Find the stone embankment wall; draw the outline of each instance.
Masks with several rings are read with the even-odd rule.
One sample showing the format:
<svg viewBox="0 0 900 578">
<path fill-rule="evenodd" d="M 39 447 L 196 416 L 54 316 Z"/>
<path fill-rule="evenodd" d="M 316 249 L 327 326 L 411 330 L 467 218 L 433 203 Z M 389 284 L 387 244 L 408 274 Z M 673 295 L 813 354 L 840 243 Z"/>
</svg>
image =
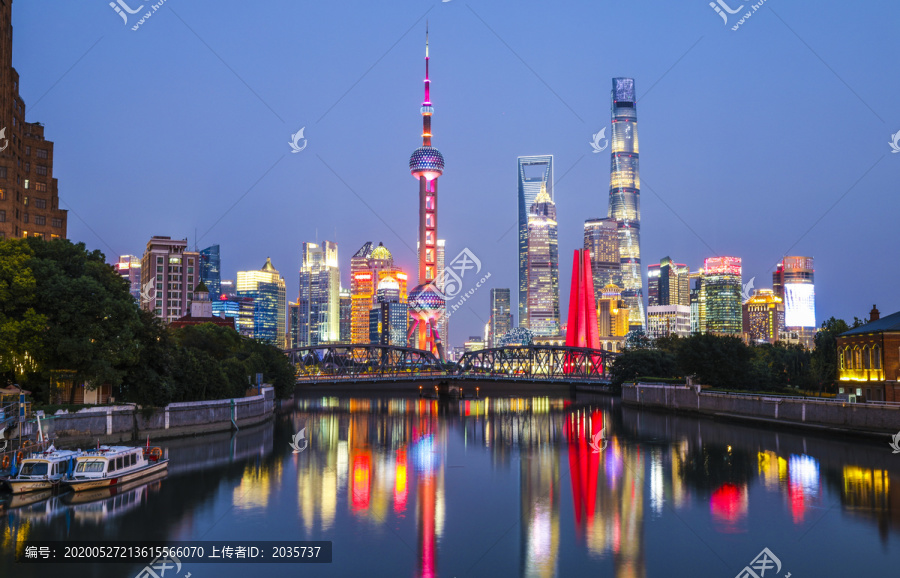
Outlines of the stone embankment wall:
<svg viewBox="0 0 900 578">
<path fill-rule="evenodd" d="M 780 423 L 836 430 L 846 430 L 864 433 L 895 433 L 900 431 L 900 404 L 893 405 L 868 403 L 860 404 L 810 398 L 797 398 L 766 395 L 753 395 L 718 392 L 702 392 L 698 386 L 680 386 L 638 383 L 622 385 L 622 400 L 624 404 L 642 407 L 674 410 L 723 417 L 737 417 L 771 423 Z"/>
<path fill-rule="evenodd" d="M 131 405 L 107 406 L 88 408 L 72 413 L 49 416 L 41 420 L 41 428 L 45 437 L 66 445 L 80 443 L 84 444 L 109 443 L 146 440 L 147 436 L 156 439 L 225 430 L 261 422 L 273 416 L 275 407 L 274 390 L 270 387 L 264 387 L 260 395 L 250 397 L 209 401 L 173 403 L 161 408 L 155 408 L 152 412 L 143 410 Z M 23 431 L 24 435 L 37 434 L 37 424 L 32 419 Z"/>
</svg>

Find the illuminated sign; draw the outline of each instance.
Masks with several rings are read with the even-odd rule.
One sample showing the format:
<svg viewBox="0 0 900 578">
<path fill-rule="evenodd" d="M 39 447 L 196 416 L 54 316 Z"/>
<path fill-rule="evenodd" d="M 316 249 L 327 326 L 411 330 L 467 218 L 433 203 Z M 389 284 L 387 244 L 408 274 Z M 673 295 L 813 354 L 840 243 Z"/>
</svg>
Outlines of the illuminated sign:
<svg viewBox="0 0 900 578">
<path fill-rule="evenodd" d="M 814 296 L 814 284 L 801 284 L 789 283 L 784 286 L 785 300 L 785 326 L 790 327 L 816 327 L 815 315 Z"/>
<path fill-rule="evenodd" d="M 360 280 L 369 279 L 373 278 L 371 274 L 367 274 L 361 273 L 355 275 L 355 279 Z"/>
<path fill-rule="evenodd" d="M 615 96 L 614 100 L 616 101 L 635 102 L 634 91 L 634 80 L 631 78 L 615 78 L 614 81 Z"/>
<path fill-rule="evenodd" d="M 735 257 L 715 257 L 713 258 L 707 258 L 704 263 L 704 275 L 730 275 L 741 276 L 741 258 Z"/>
</svg>

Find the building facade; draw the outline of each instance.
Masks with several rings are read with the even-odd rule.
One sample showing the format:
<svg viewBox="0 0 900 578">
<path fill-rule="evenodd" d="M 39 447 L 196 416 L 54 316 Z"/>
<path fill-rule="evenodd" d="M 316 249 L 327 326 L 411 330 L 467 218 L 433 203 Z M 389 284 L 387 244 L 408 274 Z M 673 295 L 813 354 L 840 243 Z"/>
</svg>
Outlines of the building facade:
<svg viewBox="0 0 900 578">
<path fill-rule="evenodd" d="M 598 335 L 604 350 L 613 351 L 620 351 L 624 344 L 624 339 L 630 329 L 630 317 L 627 303 L 621 298 L 622 288 L 611 284 L 603 287 L 602 296 L 598 301 L 597 308 Z"/>
<path fill-rule="evenodd" d="M 339 339 L 340 343 L 351 343 L 351 324 L 352 302 L 351 293 L 349 289 L 341 288 L 339 293 L 340 307 L 339 312 L 340 320 Z"/>
<path fill-rule="evenodd" d="M 647 308 L 648 327 L 647 335 L 653 339 L 670 336 L 687 337 L 691 332 L 691 309 L 689 305 L 654 305 Z"/>
<path fill-rule="evenodd" d="M 217 298 L 221 293 L 221 271 L 220 246 L 216 244 L 199 251 L 200 274 L 200 278 L 209 290 L 210 294 Z"/>
<path fill-rule="evenodd" d="M 754 343 L 774 343 L 780 340 L 785 326 L 785 311 L 783 299 L 775 295 L 772 289 L 760 289 L 742 305 L 743 317 L 743 328 L 747 341 Z"/>
<path fill-rule="evenodd" d="M 268 257 L 261 270 L 251 271 L 238 271 L 236 284 L 238 296 L 252 298 L 254 303 L 253 334 L 254 339 L 267 342 L 283 349 L 286 345 L 286 321 L 287 307 L 285 282 Z"/>
<path fill-rule="evenodd" d="M 796 334 L 799 343 L 808 349 L 814 348 L 817 328 L 815 308 L 814 263 L 813 257 L 795 256 L 786 256 L 776 271 L 781 281 L 778 287 L 778 296 L 783 299 L 785 311 L 785 331 L 790 334 Z"/>
<path fill-rule="evenodd" d="M 701 332 L 722 335 L 742 336 L 742 274 L 741 259 L 737 257 L 714 257 L 705 260 L 702 279 L 701 302 Z"/>
<path fill-rule="evenodd" d="M 54 143 L 44 138 L 44 126 L 38 122 L 25 122 L 26 106 L 19 93 L 19 76 L 12 64 L 12 1 L 0 2 L 0 113 L 4 130 L 0 137 L 5 149 L 0 157 L 0 239 L 9 238 L 39 237 L 48 240 L 67 237 L 67 211 L 59 208 L 58 183 L 54 175 Z"/>
<path fill-rule="evenodd" d="M 114 266 L 119 275 L 125 280 L 129 287 L 129 292 L 136 301 L 140 302 L 141 294 L 141 258 L 133 255 L 122 255 Z"/>
<path fill-rule="evenodd" d="M 584 247 L 590 254 L 595 293 L 597 299 L 601 298 L 603 287 L 610 284 L 621 285 L 621 266 L 619 252 L 617 222 L 613 219 L 587 219 L 584 224 Z"/>
<path fill-rule="evenodd" d="M 167 236 L 154 236 L 148 243 L 141 262 L 141 308 L 151 312 L 167 324 L 187 314 L 193 295 L 193 290 L 199 280 L 199 253 L 187 250 L 187 240 L 174 240 Z"/>
<path fill-rule="evenodd" d="M 244 337 L 254 338 L 254 313 L 255 309 L 254 300 L 248 297 L 239 297 L 235 295 L 230 296 L 223 293 L 217 298 L 213 298 L 211 307 L 214 316 L 233 318 L 236 330 Z"/>
<path fill-rule="evenodd" d="M 381 280 L 389 276 L 398 282 L 400 289 L 400 303 L 407 303 L 408 291 L 408 275 L 399 268 L 394 266 L 392 253 L 381 242 L 377 247 L 368 241 L 357 251 L 351 259 L 350 322 L 350 342 L 360 344 L 369 343 L 369 312 L 377 304 L 376 289 Z"/>
<path fill-rule="evenodd" d="M 298 303 L 305 302 L 307 306 L 303 309 L 308 317 L 300 322 L 298 328 L 306 328 L 306 333 L 298 332 L 298 346 L 315 346 L 327 343 L 337 343 L 340 339 L 340 276 L 338 264 L 338 248 L 335 242 L 324 241 L 321 245 L 317 243 L 303 243 L 303 255 L 299 278 L 299 288 Z"/>
<path fill-rule="evenodd" d="M 370 310 L 369 319 L 370 343 L 403 347 L 407 347 L 408 315 L 407 303 L 400 302 L 400 285 L 393 277 L 387 276 L 380 281 L 376 292 L 376 306 Z"/>
<path fill-rule="evenodd" d="M 690 287 L 689 278 L 690 272 L 687 265 L 673 262 L 669 257 L 664 257 L 658 265 L 653 264 L 648 266 L 648 306 L 680 305 L 690 306 Z"/>
<path fill-rule="evenodd" d="M 549 336 L 559 334 L 560 328 L 558 271 L 558 228 L 555 204 L 543 186 L 530 209 L 528 224 L 527 295 L 526 322 L 525 326 L 536 336 Z"/>
<path fill-rule="evenodd" d="M 489 323 L 490 325 L 488 346 L 492 348 L 499 347 L 501 338 L 512 328 L 511 297 L 511 293 L 509 288 L 492 288 L 490 292 L 490 308 L 491 310 Z"/>
<path fill-rule="evenodd" d="M 518 207 L 519 279 L 518 304 L 518 318 L 520 327 L 527 327 L 528 319 L 527 307 L 528 299 L 528 260 L 529 240 L 528 225 L 531 207 L 543 189 L 555 203 L 553 173 L 553 155 L 539 155 L 537 156 L 518 156 L 518 185 L 517 189 Z"/>
<path fill-rule="evenodd" d="M 613 78 L 611 100 L 612 115 L 611 168 L 609 196 L 609 217 L 617 221 L 621 274 L 622 298 L 628 305 L 631 329 L 644 328 L 643 283 L 640 246 L 640 198 L 639 149 L 634 78 Z"/>
<path fill-rule="evenodd" d="M 838 394 L 854 395 L 857 401 L 877 401 L 900 402 L 900 311 L 882 318 L 874 305 L 869 317 L 869 323 L 850 330 L 838 336 L 837 345 L 839 383 Z"/>
</svg>

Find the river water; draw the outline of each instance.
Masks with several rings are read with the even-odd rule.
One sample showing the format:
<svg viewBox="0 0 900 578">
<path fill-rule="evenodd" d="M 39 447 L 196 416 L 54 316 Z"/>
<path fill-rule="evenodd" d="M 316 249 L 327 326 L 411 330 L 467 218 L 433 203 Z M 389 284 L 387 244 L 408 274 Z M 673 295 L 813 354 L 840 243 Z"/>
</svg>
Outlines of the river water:
<svg viewBox="0 0 900 578">
<path fill-rule="evenodd" d="M 13 562 L 15 548 L 30 540 L 53 540 L 63 544 L 82 540 L 333 541 L 332 564 L 201 563 L 194 561 L 164 571 L 164 578 L 305 576 L 468 577 L 536 576 L 832 578 L 850 576 L 900 577 L 900 458 L 883 442 L 627 409 L 612 397 L 552 393 L 456 400 L 401 397 L 302 395 L 270 422 L 240 431 L 161 442 L 171 460 L 168 476 L 115 494 L 73 499 L 71 494 L 27 504 L 0 497 L 0 576 L 139 576 L 144 563 L 45 565 Z"/>
</svg>

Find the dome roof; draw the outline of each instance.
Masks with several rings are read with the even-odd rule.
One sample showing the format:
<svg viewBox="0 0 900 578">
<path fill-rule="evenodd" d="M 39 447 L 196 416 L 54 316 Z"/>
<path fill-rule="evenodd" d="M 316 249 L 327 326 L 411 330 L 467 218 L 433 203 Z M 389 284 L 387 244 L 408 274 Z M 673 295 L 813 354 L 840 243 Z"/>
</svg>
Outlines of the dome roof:
<svg viewBox="0 0 900 578">
<path fill-rule="evenodd" d="M 410 157 L 409 165 L 411 174 L 417 179 L 424 175 L 427 180 L 432 180 L 443 174 L 444 164 L 444 158 L 438 149 L 430 146 L 423 146 L 415 150 Z"/>
<path fill-rule="evenodd" d="M 432 284 L 426 284 L 417 286 L 409 292 L 408 300 L 408 304 L 411 314 L 418 317 L 439 317 L 445 306 L 445 300 Z"/>
<path fill-rule="evenodd" d="M 373 259 L 388 260 L 392 259 L 392 255 L 390 251 L 381 243 L 370 253 L 369 258 Z"/>
</svg>

